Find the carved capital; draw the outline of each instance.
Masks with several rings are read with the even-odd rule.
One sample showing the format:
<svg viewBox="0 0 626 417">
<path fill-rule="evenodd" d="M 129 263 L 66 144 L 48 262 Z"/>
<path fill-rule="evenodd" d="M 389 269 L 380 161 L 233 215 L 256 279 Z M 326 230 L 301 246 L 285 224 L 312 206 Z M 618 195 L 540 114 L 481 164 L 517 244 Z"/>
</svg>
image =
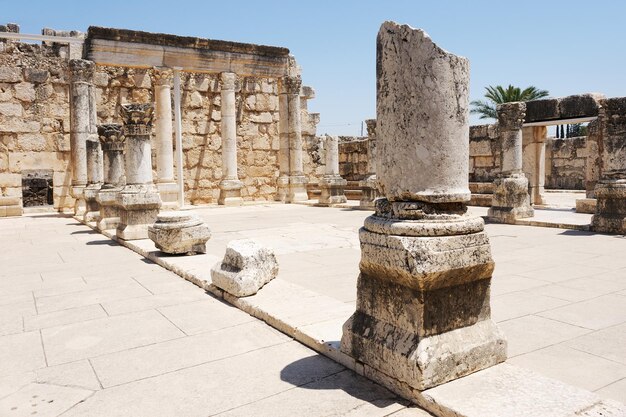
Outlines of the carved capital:
<svg viewBox="0 0 626 417">
<path fill-rule="evenodd" d="M 511 102 L 509 103 L 502 103 L 497 106 L 497 110 L 498 124 L 500 129 L 509 131 L 521 129 L 524 121 L 526 110 L 526 102 Z"/>
<path fill-rule="evenodd" d="M 101 144 L 104 151 L 120 151 L 124 149 L 125 138 L 124 133 L 123 126 L 119 124 L 102 124 L 104 125 L 97 125 L 98 135 Z"/>
<path fill-rule="evenodd" d="M 142 104 L 129 104 L 121 106 L 121 114 L 124 125 L 124 132 L 125 136 L 151 135 L 154 111 L 154 106 L 150 103 L 144 103 Z"/>
<path fill-rule="evenodd" d="M 224 90 L 236 90 L 238 86 L 238 79 L 236 74 L 232 72 L 222 72 L 220 75 L 220 81 L 221 89 Z"/>
<path fill-rule="evenodd" d="M 376 119 L 367 119 L 365 121 L 367 132 L 367 136 L 371 138 L 375 136 L 376 123 Z"/>
<path fill-rule="evenodd" d="M 281 78 L 282 91 L 287 94 L 294 95 L 299 95 L 302 84 L 302 80 L 300 76 L 286 76 Z"/>
<path fill-rule="evenodd" d="M 154 84 L 158 86 L 166 85 L 170 86 L 173 74 L 172 70 L 166 68 L 162 68 L 152 67 L 152 80 Z"/>
<path fill-rule="evenodd" d="M 93 82 L 93 78 L 95 70 L 95 63 L 92 61 L 81 59 L 69 59 L 70 82 Z"/>
</svg>

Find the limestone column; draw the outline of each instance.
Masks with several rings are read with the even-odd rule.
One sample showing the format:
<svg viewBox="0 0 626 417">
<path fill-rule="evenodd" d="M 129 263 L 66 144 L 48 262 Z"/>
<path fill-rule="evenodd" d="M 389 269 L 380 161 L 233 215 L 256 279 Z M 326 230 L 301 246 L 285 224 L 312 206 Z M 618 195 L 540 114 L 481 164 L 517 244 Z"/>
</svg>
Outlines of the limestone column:
<svg viewBox="0 0 626 417">
<path fill-rule="evenodd" d="M 320 182 L 321 194 L 319 200 L 319 205 L 329 205 L 346 203 L 345 188 L 348 182 L 339 175 L 339 160 L 338 137 L 327 135 L 324 140 L 325 154 L 325 173 Z"/>
<path fill-rule="evenodd" d="M 545 153 L 547 134 L 547 126 L 522 127 L 522 138 L 523 156 L 522 171 L 526 174 L 529 181 L 529 187 L 530 203 L 534 205 L 540 205 L 545 204 Z"/>
<path fill-rule="evenodd" d="M 365 375 L 399 392 L 427 389 L 504 361 L 506 357 L 506 341 L 490 317 L 489 288 L 494 265 L 482 218 L 468 215 L 466 203 L 470 198 L 468 183 L 469 134 L 468 113 L 469 61 L 438 48 L 424 31 L 386 21 L 377 35 L 377 96 L 378 178 L 384 197 L 376 200 L 376 212 L 366 219 L 360 232 L 361 254 L 356 311 L 344 325 L 341 350 L 362 365 Z"/>
<path fill-rule="evenodd" d="M 592 230 L 605 233 L 626 234 L 626 97 L 604 99 L 599 101 L 600 108 L 597 121 L 599 130 L 598 143 L 601 171 L 601 176 L 595 186 L 596 210 L 591 223 Z"/>
<path fill-rule="evenodd" d="M 156 154 L 157 176 L 157 186 L 163 205 L 163 209 L 178 209 L 178 187 L 174 180 L 173 126 L 172 121 L 172 110 L 171 87 L 172 71 L 163 69 L 153 68 L 152 74 L 155 91 L 155 134 Z"/>
<path fill-rule="evenodd" d="M 235 73 L 229 72 L 223 72 L 221 75 L 221 118 L 222 154 L 222 166 L 223 176 L 219 185 L 220 189 L 220 193 L 217 204 L 231 206 L 235 206 L 243 204 L 243 200 L 241 196 L 241 190 L 243 183 L 238 179 L 237 164 L 237 146 L 236 123 L 236 101 L 235 92 L 237 79 Z"/>
<path fill-rule="evenodd" d="M 103 161 L 102 149 L 99 142 L 97 135 L 90 135 L 86 143 L 86 147 L 88 182 L 83 192 L 86 208 L 83 218 L 85 222 L 97 221 L 100 214 L 100 207 L 97 198 L 98 193 L 102 185 Z"/>
<path fill-rule="evenodd" d="M 502 148 L 502 167 L 500 176 L 494 180 L 494 188 L 492 204 L 487 214 L 492 221 L 504 223 L 514 223 L 516 219 L 531 217 L 535 214 L 530 204 L 530 197 L 528 191 L 528 180 L 522 171 L 523 162 L 522 143 L 522 127 L 525 115 L 526 107 L 525 102 L 512 102 L 498 105 L 497 109 L 498 121 L 498 132 Z"/>
<path fill-rule="evenodd" d="M 96 125 L 92 126 L 96 113 L 93 89 L 93 78 L 95 67 L 94 62 L 81 59 L 73 59 L 69 61 L 70 83 L 70 140 L 72 171 L 72 179 L 71 196 L 76 199 L 75 203 L 74 214 L 78 216 L 84 215 L 86 207 L 83 192 L 88 183 L 87 160 L 87 142 L 90 136 L 95 134 Z"/>
<path fill-rule="evenodd" d="M 306 201 L 308 197 L 306 188 L 307 180 L 303 173 L 303 162 L 302 158 L 303 144 L 301 128 L 300 91 L 302 82 L 300 76 L 286 76 L 281 79 L 280 87 L 281 89 L 281 95 L 285 96 L 283 105 L 286 107 L 286 128 L 288 140 L 289 160 L 289 181 L 285 201 L 289 203 L 300 201 Z M 285 115 L 284 109 L 280 116 Z"/>
<path fill-rule="evenodd" d="M 148 239 L 148 226 L 154 223 L 161 207 L 161 200 L 157 188 L 153 183 L 151 157 L 151 146 L 150 139 L 152 127 L 154 109 L 152 104 L 129 104 L 121 106 L 121 114 L 124 124 L 124 134 L 126 138 L 124 156 L 124 161 L 126 180 L 126 184 L 117 195 L 116 202 L 120 216 L 120 221 L 116 231 L 116 237 L 125 240 Z"/>
<path fill-rule="evenodd" d="M 286 89 L 283 86 L 283 79 L 281 79 L 279 83 L 280 88 L 279 97 L 279 123 L 278 127 L 279 137 L 279 151 L 278 155 L 279 165 L 279 176 L 277 180 L 277 190 L 276 201 L 287 202 L 287 198 L 289 185 L 289 164 L 290 158 L 288 120 L 288 97 Z"/>
<path fill-rule="evenodd" d="M 119 211 L 116 201 L 117 195 L 122 189 L 125 183 L 123 154 L 125 142 L 122 125 L 116 124 L 105 124 L 98 126 L 98 134 L 103 152 L 103 162 L 104 174 L 102 186 L 97 196 L 97 200 L 100 206 L 100 214 L 97 226 L 99 230 L 116 229 L 119 223 Z"/>
<path fill-rule="evenodd" d="M 367 157 L 367 165 L 368 173 L 364 179 L 359 183 L 362 193 L 360 201 L 360 208 L 365 209 L 374 209 L 374 200 L 378 197 L 377 188 L 376 165 L 376 119 L 369 119 L 365 121 L 367 129 L 368 140 Z"/>
</svg>

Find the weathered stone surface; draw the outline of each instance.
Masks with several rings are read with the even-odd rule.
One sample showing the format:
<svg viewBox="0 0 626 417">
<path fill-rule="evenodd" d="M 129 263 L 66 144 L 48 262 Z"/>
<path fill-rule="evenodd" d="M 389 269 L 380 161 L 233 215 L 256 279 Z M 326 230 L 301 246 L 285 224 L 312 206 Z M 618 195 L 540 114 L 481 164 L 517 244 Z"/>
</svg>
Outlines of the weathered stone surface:
<svg viewBox="0 0 626 417">
<path fill-rule="evenodd" d="M 212 284 L 237 297 L 243 297 L 255 294 L 278 274 L 278 262 L 272 249 L 262 246 L 250 239 L 243 239 L 229 242 L 223 261 L 215 265 L 211 270 Z"/>
<path fill-rule="evenodd" d="M 192 255 L 198 253 L 206 253 L 206 243 L 209 239 L 211 235 L 208 226 L 196 215 L 186 212 L 163 212 L 158 215 L 155 223 L 148 228 L 148 234 L 150 239 L 154 242 L 156 247 L 165 253 L 176 254 L 185 254 Z"/>
<path fill-rule="evenodd" d="M 491 221 L 514 224 L 516 219 L 523 218 L 533 217 L 534 211 L 530 204 L 530 197 L 528 193 L 528 180 L 523 173 L 495 179 L 493 183 L 494 188 L 491 205 L 488 214 Z"/>
<path fill-rule="evenodd" d="M 586 198 L 584 199 L 576 199 L 576 213 L 594 214 L 596 211 L 597 200 L 594 198 Z"/>
<path fill-rule="evenodd" d="M 344 192 L 347 181 L 339 176 L 339 160 L 338 137 L 334 136 L 326 136 L 324 140 L 326 161 L 326 169 L 325 174 L 320 183 L 321 194 L 319 200 L 319 204 L 326 205 L 345 203 L 347 200 Z"/>
<path fill-rule="evenodd" d="M 381 27 L 377 41 L 377 122 L 376 131 L 379 150 L 376 173 L 383 192 L 390 201 L 401 200 L 413 200 L 437 203 L 463 201 L 469 201 L 470 193 L 467 187 L 468 169 L 468 98 L 469 64 L 467 59 L 450 54 L 436 45 L 425 32 L 386 21 Z M 420 167 L 429 175 L 415 175 L 415 167 Z"/>
<path fill-rule="evenodd" d="M 586 93 L 588 94 L 573 95 L 560 98 L 550 98 L 534 100 L 526 102 L 526 114 L 524 119 L 525 123 L 529 123 L 562 119 L 572 119 L 584 117 L 593 117 L 598 115 L 599 108 L 598 101 L 604 98 L 603 95 L 595 93 Z"/>
</svg>

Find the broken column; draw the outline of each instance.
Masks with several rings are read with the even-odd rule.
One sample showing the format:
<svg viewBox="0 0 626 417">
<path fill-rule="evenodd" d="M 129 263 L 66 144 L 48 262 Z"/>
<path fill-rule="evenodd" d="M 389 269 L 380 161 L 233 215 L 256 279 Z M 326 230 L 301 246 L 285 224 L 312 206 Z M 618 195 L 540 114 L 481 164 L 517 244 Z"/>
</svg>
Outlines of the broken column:
<svg viewBox="0 0 626 417">
<path fill-rule="evenodd" d="M 528 188 L 528 180 L 522 170 L 522 126 L 524 121 L 526 105 L 524 102 L 512 102 L 497 105 L 498 130 L 502 148 L 502 168 L 498 178 L 494 179 L 494 188 L 492 204 L 487 214 L 492 221 L 503 223 L 514 223 L 516 219 L 531 217 L 535 214 L 530 204 L 530 198 Z"/>
<path fill-rule="evenodd" d="M 595 186 L 596 210 L 591 223 L 592 230 L 605 233 L 626 234 L 626 97 L 620 97 L 601 100 L 597 122 L 599 131 L 598 146 L 600 152 L 601 176 Z"/>
<path fill-rule="evenodd" d="M 547 134 L 547 126 L 531 126 L 522 128 L 522 151 L 523 157 L 522 170 L 527 176 L 529 183 L 529 187 L 530 203 L 534 205 L 542 205 L 546 203 L 545 198 L 545 158 Z"/>
<path fill-rule="evenodd" d="M 482 218 L 468 215 L 466 203 L 470 198 L 468 183 L 468 102 L 469 60 L 441 50 L 424 31 L 386 21 L 377 35 L 377 94 L 378 180 L 384 197 L 376 199 L 376 212 L 366 219 L 360 232 L 361 254 L 356 311 L 344 325 L 340 349 L 362 365 L 365 375 L 398 391 L 424 390 L 504 361 L 506 357 L 506 341 L 490 317 L 490 285 L 494 264 Z"/>
<path fill-rule="evenodd" d="M 196 215 L 187 211 L 172 211 L 168 212 L 163 212 L 158 215 L 155 223 L 148 228 L 149 237 L 155 244 L 158 249 L 166 253 L 173 254 L 182 254 L 193 255 L 199 253 L 206 253 L 206 243 L 209 239 L 211 235 L 208 226 Z"/>
<path fill-rule="evenodd" d="M 377 189 L 376 168 L 376 119 L 369 119 L 365 121 L 367 129 L 368 140 L 367 155 L 367 175 L 359 184 L 362 192 L 360 202 L 360 208 L 367 209 L 374 209 L 374 201 L 378 195 Z"/>
<path fill-rule="evenodd" d="M 152 75 L 155 86 L 155 136 L 156 152 L 157 186 L 164 209 L 174 209 L 178 208 L 178 187 L 174 179 L 174 161 L 171 86 L 172 71 L 167 69 L 153 68 Z"/>
<path fill-rule="evenodd" d="M 100 214 L 97 225 L 99 230 L 116 229 L 119 223 L 119 210 L 116 201 L 117 195 L 122 189 L 125 183 L 124 168 L 124 161 L 123 157 L 125 142 L 125 138 L 122 125 L 118 124 L 105 124 L 98 126 L 98 135 L 100 140 L 103 153 L 103 157 L 104 177 L 102 186 L 97 196 L 97 200 L 100 206 Z"/>
<path fill-rule="evenodd" d="M 126 240 L 144 239 L 148 238 L 148 226 L 155 222 L 161 206 L 161 200 L 157 188 L 153 183 L 151 157 L 151 147 L 150 140 L 153 118 L 153 104 L 129 104 L 121 106 L 121 114 L 124 124 L 124 134 L 126 141 L 124 157 L 125 165 L 126 184 L 117 196 L 116 202 L 118 206 L 120 215 L 120 222 L 116 230 L 116 236 L 121 239 Z"/>
<path fill-rule="evenodd" d="M 229 72 L 223 72 L 221 75 L 221 121 L 222 151 L 222 166 L 223 174 L 221 182 L 219 183 L 220 193 L 217 204 L 231 206 L 235 206 L 243 204 L 243 200 L 241 196 L 241 190 L 243 183 L 238 179 L 237 164 L 237 146 L 236 123 L 236 100 L 235 93 L 237 77 L 235 73 Z"/>
<path fill-rule="evenodd" d="M 339 171 L 339 161 L 338 136 L 331 136 L 327 135 L 324 140 L 325 154 L 325 173 L 320 182 L 321 195 L 319 199 L 319 204 L 324 205 L 328 205 L 346 203 L 345 188 L 347 181 L 340 176 Z"/>
<path fill-rule="evenodd" d="M 70 79 L 70 140 L 72 175 L 72 185 L 70 192 L 75 201 L 74 214 L 78 216 L 84 215 L 86 209 L 85 204 L 84 190 L 88 182 L 87 151 L 87 141 L 97 132 L 94 122 L 96 118 L 95 98 L 93 80 L 95 66 L 94 62 L 81 59 L 71 59 L 69 63 Z"/>
<path fill-rule="evenodd" d="M 86 144 L 87 167 L 88 181 L 83 193 L 85 201 L 85 212 L 83 218 L 84 222 L 90 222 L 97 221 L 100 215 L 100 206 L 97 200 L 98 194 L 102 185 L 103 175 L 103 155 L 98 136 L 90 134 Z"/>
</svg>

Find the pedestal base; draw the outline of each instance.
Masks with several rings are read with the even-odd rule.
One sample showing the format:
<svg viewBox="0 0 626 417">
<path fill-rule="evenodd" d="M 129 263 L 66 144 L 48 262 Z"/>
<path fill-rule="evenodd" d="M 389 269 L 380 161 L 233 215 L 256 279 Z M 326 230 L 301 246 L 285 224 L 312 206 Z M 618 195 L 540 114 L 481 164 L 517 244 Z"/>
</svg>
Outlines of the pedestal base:
<svg viewBox="0 0 626 417">
<path fill-rule="evenodd" d="M 375 201 L 378 196 L 376 185 L 377 180 L 375 174 L 367 178 L 359 183 L 362 192 L 360 201 L 359 206 L 363 209 L 374 209 L 375 205 Z"/>
<path fill-rule="evenodd" d="M 329 206 L 335 204 L 347 203 L 347 199 L 345 195 L 345 186 L 347 185 L 347 181 L 337 175 L 338 176 L 324 176 L 320 182 L 321 195 L 318 201 L 319 204 Z"/>
<path fill-rule="evenodd" d="M 100 205 L 97 200 L 97 197 L 100 190 L 101 186 L 100 184 L 89 185 L 85 188 L 83 193 L 85 200 L 85 212 L 83 215 L 83 222 L 95 222 L 99 220 L 100 212 Z"/>
<path fill-rule="evenodd" d="M 218 205 L 235 206 L 239 206 L 243 204 L 243 200 L 241 196 L 241 188 L 243 187 L 243 183 L 238 180 L 222 180 L 219 185 L 220 189 L 220 194 L 218 200 Z"/>
<path fill-rule="evenodd" d="M 116 236 L 121 239 L 126 240 L 148 239 L 148 226 L 153 224 L 156 220 L 161 204 L 160 196 L 154 186 L 142 186 L 132 185 L 125 187 L 117 196 L 116 201 L 120 216 L 120 222 L 116 230 Z"/>
<path fill-rule="evenodd" d="M 148 235 L 158 249 L 166 253 L 173 254 L 185 254 L 206 253 L 206 243 L 209 239 L 211 235 L 208 226 L 197 216 L 187 212 L 163 212 L 158 215 L 155 224 L 148 227 Z"/>
<path fill-rule="evenodd" d="M 122 190 L 119 188 L 103 189 L 98 192 L 97 199 L 100 205 L 100 215 L 97 224 L 97 228 L 101 231 L 105 230 L 116 229 L 120 222 L 119 209 L 116 202 L 117 194 Z"/>
<path fill-rule="evenodd" d="M 493 194 L 492 205 L 487 214 L 492 222 L 505 223 L 514 224 L 516 219 L 534 217 L 534 211 L 530 204 L 530 197 L 528 193 L 528 179 L 522 174 L 513 174 L 515 175 L 494 179 L 494 190 Z"/>
<path fill-rule="evenodd" d="M 275 197 L 275 201 L 279 201 L 284 203 L 287 202 L 287 198 L 289 185 L 289 178 L 286 176 L 282 176 L 278 178 L 277 179 L 277 192 Z"/>
<path fill-rule="evenodd" d="M 162 210 L 175 210 L 179 209 L 178 196 L 178 185 L 174 182 L 165 182 L 156 184 L 162 203 Z"/>
<path fill-rule="evenodd" d="M 83 192 L 84 192 L 85 186 L 72 186 L 70 189 L 70 195 L 75 199 L 74 206 L 74 216 L 80 217 L 84 215 L 86 211 L 86 204 Z"/>
<path fill-rule="evenodd" d="M 626 234 L 626 180 L 604 180 L 598 181 L 595 187 L 595 194 L 597 202 L 596 210 L 591 222 L 591 230 L 598 232 L 616 234 Z"/>
<path fill-rule="evenodd" d="M 290 203 L 308 200 L 308 193 L 306 187 L 307 182 L 307 178 L 303 175 L 297 176 L 290 176 L 289 179 L 288 192 L 286 202 Z"/>
</svg>

